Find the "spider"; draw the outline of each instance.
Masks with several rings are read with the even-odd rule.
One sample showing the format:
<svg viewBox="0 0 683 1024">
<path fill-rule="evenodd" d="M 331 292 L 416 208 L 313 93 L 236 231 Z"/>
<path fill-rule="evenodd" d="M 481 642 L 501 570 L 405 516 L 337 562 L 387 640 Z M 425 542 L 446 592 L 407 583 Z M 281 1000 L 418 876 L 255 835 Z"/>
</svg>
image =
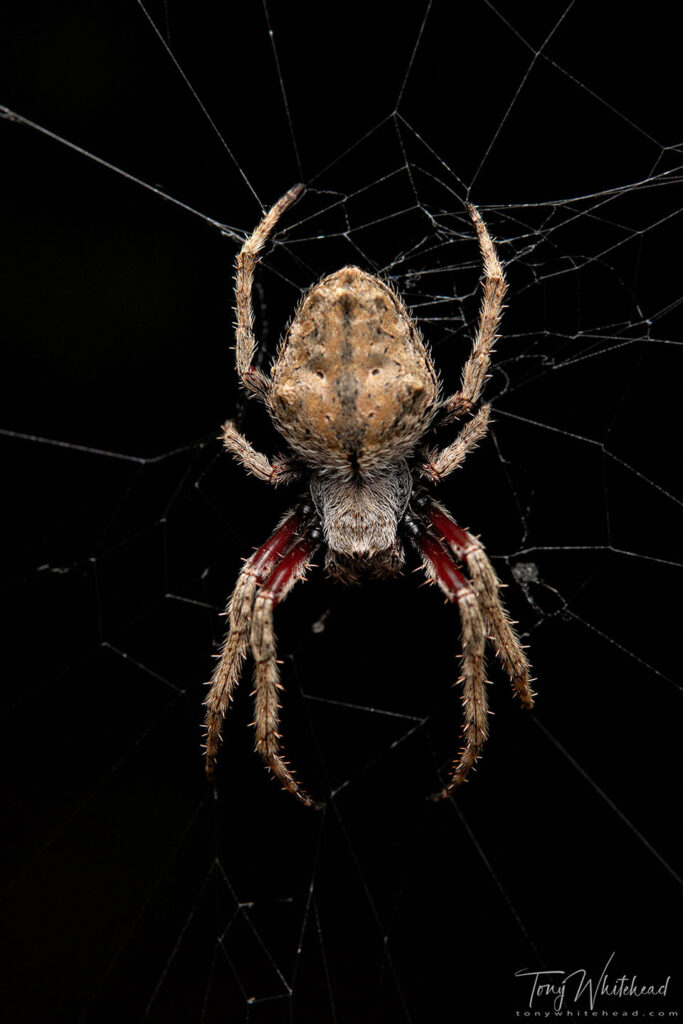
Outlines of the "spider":
<svg viewBox="0 0 683 1024">
<path fill-rule="evenodd" d="M 291 451 L 272 460 L 255 449 L 230 420 L 223 427 L 224 446 L 248 471 L 272 486 L 306 479 L 307 491 L 281 521 L 274 533 L 244 564 L 227 607 L 229 629 L 206 698 L 206 770 L 212 778 L 221 741 L 222 724 L 250 647 L 254 663 L 255 749 L 282 786 L 309 807 L 320 807 L 301 786 L 281 750 L 279 727 L 279 673 L 272 613 L 298 580 L 303 580 L 315 553 L 324 547 L 327 574 L 344 582 L 358 582 L 364 574 L 396 575 L 403 565 L 406 540 L 416 549 L 426 574 L 458 608 L 461 622 L 461 675 L 464 721 L 462 746 L 446 784 L 431 799 L 447 798 L 465 779 L 479 757 L 488 734 L 485 651 L 487 636 L 524 707 L 533 707 L 528 660 L 499 597 L 500 583 L 479 539 L 460 527 L 421 481 L 434 485 L 455 471 L 488 430 L 490 405 L 475 410 L 486 380 L 506 290 L 504 274 L 493 243 L 475 206 L 467 206 L 478 237 L 484 271 L 483 300 L 472 350 L 463 369 L 460 390 L 444 399 L 430 354 L 400 295 L 383 279 L 350 265 L 322 278 L 304 296 L 295 311 L 268 377 L 253 365 L 256 348 L 252 295 L 254 272 L 259 255 L 281 216 L 301 196 L 303 185 L 295 185 L 268 211 L 241 249 L 236 262 L 236 367 L 242 387 L 261 401 Z M 425 434 L 467 417 L 454 441 L 440 449 L 426 447 Z"/>
</svg>

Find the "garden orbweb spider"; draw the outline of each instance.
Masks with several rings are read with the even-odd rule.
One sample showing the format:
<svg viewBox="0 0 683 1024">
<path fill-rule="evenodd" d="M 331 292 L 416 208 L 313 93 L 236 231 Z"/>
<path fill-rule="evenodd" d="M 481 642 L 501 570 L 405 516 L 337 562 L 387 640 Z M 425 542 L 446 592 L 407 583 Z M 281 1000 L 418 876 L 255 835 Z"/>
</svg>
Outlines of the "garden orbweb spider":
<svg viewBox="0 0 683 1024">
<path fill-rule="evenodd" d="M 378 277 L 349 265 L 322 279 L 307 292 L 296 309 L 268 377 L 253 365 L 256 343 L 253 328 L 252 285 L 259 254 L 282 214 L 304 191 L 297 184 L 274 205 L 242 247 L 236 262 L 236 363 L 241 385 L 263 403 L 291 453 L 271 460 L 255 449 L 230 421 L 222 428 L 225 447 L 250 473 L 273 485 L 305 479 L 307 490 L 270 537 L 244 564 L 228 604 L 229 630 L 206 698 L 206 769 L 211 778 L 216 765 L 223 721 L 250 647 L 254 663 L 256 750 L 282 786 L 307 806 L 318 806 L 300 785 L 282 754 L 279 730 L 279 673 L 273 624 L 273 610 L 305 574 L 316 551 L 324 547 L 327 574 L 345 582 L 358 582 L 364 574 L 396 575 L 402 567 L 406 540 L 417 550 L 426 574 L 458 608 L 461 622 L 463 743 L 447 783 L 433 798 L 446 798 L 461 784 L 480 755 L 488 733 L 484 645 L 489 637 L 522 705 L 533 707 L 528 661 L 499 597 L 500 583 L 480 541 L 460 527 L 420 481 L 436 484 L 454 471 L 488 431 L 490 406 L 475 409 L 487 376 L 506 289 L 503 271 L 489 234 L 475 206 L 468 207 L 478 238 L 484 269 L 483 301 L 473 347 L 463 370 L 460 390 L 444 399 L 428 349 L 399 294 Z M 455 441 L 440 449 L 424 446 L 427 430 L 440 429 L 466 417 Z"/>
</svg>

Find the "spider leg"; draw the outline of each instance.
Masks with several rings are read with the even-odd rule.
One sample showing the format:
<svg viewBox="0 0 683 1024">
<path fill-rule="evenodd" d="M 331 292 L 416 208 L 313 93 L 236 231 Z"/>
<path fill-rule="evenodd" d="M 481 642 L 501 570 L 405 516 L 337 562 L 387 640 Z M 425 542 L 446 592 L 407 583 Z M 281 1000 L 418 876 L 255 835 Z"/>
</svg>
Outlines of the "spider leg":
<svg viewBox="0 0 683 1024">
<path fill-rule="evenodd" d="M 434 482 L 438 482 L 456 470 L 463 462 L 470 451 L 474 449 L 487 433 L 490 419 L 490 405 L 484 405 L 478 411 L 460 430 L 454 442 L 441 450 L 433 449 L 425 453 L 424 459 L 418 468 L 421 475 Z"/>
<path fill-rule="evenodd" d="M 241 383 L 245 388 L 263 399 L 268 388 L 268 378 L 252 365 L 256 347 L 256 341 L 253 330 L 254 320 L 252 293 L 254 272 L 260 253 L 281 216 L 286 210 L 302 193 L 304 186 L 298 183 L 292 188 L 265 214 L 257 227 L 245 242 L 237 257 L 235 290 L 236 300 L 236 364 Z"/>
<path fill-rule="evenodd" d="M 476 229 L 484 267 L 484 287 L 479 321 L 471 353 L 463 369 L 460 390 L 447 398 L 441 403 L 441 417 L 439 422 L 441 426 L 471 411 L 479 398 L 488 373 L 493 346 L 498 336 L 497 332 L 503 308 L 503 301 L 507 287 L 502 266 L 498 258 L 494 244 L 476 207 L 469 205 L 468 211 Z"/>
<path fill-rule="evenodd" d="M 466 563 L 487 628 L 496 647 L 497 656 L 511 681 L 514 691 L 527 709 L 532 708 L 534 703 L 530 682 L 530 665 L 499 595 L 501 584 L 481 543 L 469 533 L 458 526 L 455 522 L 434 499 L 426 496 L 417 500 L 429 524 L 455 554 Z"/>
<path fill-rule="evenodd" d="M 480 755 L 488 734 L 488 704 L 487 700 L 484 657 L 486 637 L 484 624 L 476 595 L 472 587 L 456 567 L 453 557 L 445 546 L 416 521 L 406 517 L 405 522 L 411 532 L 413 542 L 421 556 L 426 575 L 437 584 L 450 601 L 457 601 L 461 622 L 462 674 L 458 681 L 463 683 L 462 699 L 464 714 L 463 736 L 465 741 L 454 763 L 449 781 L 444 788 L 431 797 L 435 800 L 446 798 L 463 782 Z"/>
<path fill-rule="evenodd" d="M 209 778 L 213 776 L 220 746 L 223 720 L 232 698 L 248 648 L 253 605 L 258 587 L 271 573 L 281 559 L 296 541 L 298 532 L 303 528 L 309 510 L 303 505 L 287 515 L 272 535 L 244 564 L 226 610 L 230 627 L 211 681 L 211 688 L 204 703 L 207 708 L 205 721 L 206 735 L 206 771 Z"/>
<path fill-rule="evenodd" d="M 254 661 L 256 750 L 285 790 L 292 793 L 306 806 L 319 809 L 321 805 L 316 803 L 300 786 L 282 755 L 278 728 L 280 706 L 278 690 L 282 689 L 280 681 L 273 621 L 273 610 L 287 595 L 298 580 L 303 580 L 311 557 L 320 543 L 316 531 L 312 531 L 308 537 L 298 541 L 269 575 L 258 592 L 254 605 L 251 633 L 251 648 Z"/>
<path fill-rule="evenodd" d="M 247 439 L 237 428 L 231 420 L 224 423 L 222 439 L 226 448 L 245 469 L 262 480 L 276 486 L 281 483 L 289 483 L 299 478 L 300 474 L 294 469 L 290 461 L 284 458 L 276 458 L 271 461 L 268 457 L 255 449 Z"/>
</svg>

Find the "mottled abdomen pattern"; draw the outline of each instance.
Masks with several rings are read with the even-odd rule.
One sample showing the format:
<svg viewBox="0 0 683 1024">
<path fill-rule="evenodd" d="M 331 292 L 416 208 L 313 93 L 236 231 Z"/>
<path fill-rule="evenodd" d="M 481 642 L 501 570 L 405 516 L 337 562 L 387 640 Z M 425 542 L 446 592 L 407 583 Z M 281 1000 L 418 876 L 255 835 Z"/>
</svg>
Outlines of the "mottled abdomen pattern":
<svg viewBox="0 0 683 1024">
<path fill-rule="evenodd" d="M 424 343 L 404 304 L 387 284 L 356 267 L 348 266 L 323 279 L 306 294 L 296 313 L 273 368 L 268 402 L 279 429 L 302 460 L 312 467 L 354 477 L 385 467 L 410 453 L 433 418 L 439 391 L 437 376 Z"/>
</svg>

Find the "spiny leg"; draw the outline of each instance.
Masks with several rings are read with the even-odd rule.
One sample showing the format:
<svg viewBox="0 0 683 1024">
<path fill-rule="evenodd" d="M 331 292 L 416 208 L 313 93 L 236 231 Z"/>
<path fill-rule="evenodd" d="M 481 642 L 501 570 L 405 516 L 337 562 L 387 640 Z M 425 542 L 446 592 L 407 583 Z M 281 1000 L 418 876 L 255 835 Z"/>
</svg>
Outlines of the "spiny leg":
<svg viewBox="0 0 683 1024">
<path fill-rule="evenodd" d="M 446 398 L 441 405 L 442 414 L 439 425 L 443 425 L 471 411 L 478 401 L 487 376 L 503 308 L 503 301 L 507 287 L 503 270 L 493 242 L 479 213 L 475 206 L 469 204 L 468 211 L 476 229 L 484 268 L 484 288 L 478 325 L 471 353 L 463 369 L 460 391 Z"/>
<path fill-rule="evenodd" d="M 211 688 L 204 703 L 207 708 L 205 721 L 206 735 L 206 771 L 209 778 L 213 777 L 221 740 L 222 724 L 240 676 L 241 669 L 248 649 L 252 610 L 256 592 L 261 582 L 266 579 L 286 552 L 295 543 L 297 532 L 303 528 L 308 510 L 302 507 L 288 514 L 269 539 L 247 560 L 240 573 L 226 610 L 230 627 L 211 681 Z"/>
<path fill-rule="evenodd" d="M 433 449 L 425 453 L 424 459 L 419 467 L 421 475 L 434 482 L 438 482 L 452 473 L 461 465 L 471 450 L 475 448 L 488 431 L 490 415 L 490 405 L 484 405 L 478 411 L 460 430 L 454 442 L 441 450 Z"/>
<path fill-rule="evenodd" d="M 263 399 L 268 385 L 268 378 L 252 365 L 256 347 L 256 341 L 253 330 L 254 318 L 252 295 L 254 272 L 260 253 L 282 214 L 303 193 L 304 185 L 298 184 L 292 188 L 266 213 L 257 227 L 245 242 L 237 257 L 235 290 L 236 300 L 236 357 L 237 369 L 242 385 Z"/>
<path fill-rule="evenodd" d="M 255 600 L 251 632 L 251 648 L 254 661 L 256 750 L 285 790 L 292 793 L 306 806 L 318 809 L 321 805 L 316 803 L 300 786 L 293 773 L 283 758 L 280 744 L 279 721 L 280 706 L 278 692 L 281 688 L 273 623 L 273 610 L 287 595 L 297 581 L 303 579 L 311 557 L 319 544 L 318 531 L 312 531 L 308 538 L 300 540 L 286 555 L 265 581 Z"/>
<path fill-rule="evenodd" d="M 295 481 L 300 475 L 286 458 L 279 457 L 272 460 L 254 448 L 244 435 L 240 432 L 232 421 L 228 421 L 224 424 L 222 439 L 226 448 L 233 456 L 249 472 L 266 482 L 276 485 Z"/>
<path fill-rule="evenodd" d="M 499 595 L 501 584 L 480 542 L 457 524 L 433 498 L 425 496 L 417 501 L 429 524 L 444 540 L 457 557 L 466 562 L 487 628 L 496 647 L 497 654 L 513 685 L 513 689 L 526 708 L 531 709 L 534 703 L 530 682 L 530 665 Z"/>
<path fill-rule="evenodd" d="M 484 657 L 486 637 L 484 625 L 476 596 L 471 586 L 457 568 L 451 555 L 445 546 L 426 531 L 421 525 L 407 517 L 406 524 L 411 531 L 412 540 L 422 558 L 425 571 L 451 601 L 457 601 L 461 622 L 462 674 L 459 680 L 463 685 L 462 701 L 464 716 L 463 738 L 464 744 L 454 764 L 449 781 L 444 788 L 431 797 L 435 800 L 446 798 L 463 782 L 480 755 L 488 734 L 488 705 L 486 692 L 485 661 Z"/>
</svg>

